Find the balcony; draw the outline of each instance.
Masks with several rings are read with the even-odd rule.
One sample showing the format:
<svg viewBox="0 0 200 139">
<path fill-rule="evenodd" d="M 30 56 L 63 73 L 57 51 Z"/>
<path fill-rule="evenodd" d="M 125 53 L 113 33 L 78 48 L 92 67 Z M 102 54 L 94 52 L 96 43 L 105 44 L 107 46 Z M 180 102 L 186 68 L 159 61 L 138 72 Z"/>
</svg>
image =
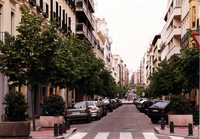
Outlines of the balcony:
<svg viewBox="0 0 200 139">
<path fill-rule="evenodd" d="M 94 13 L 95 10 L 93 9 L 95 9 L 94 2 L 93 0 L 89 0 L 90 5 Z"/>
<path fill-rule="evenodd" d="M 82 35 L 90 42 L 92 46 L 95 46 L 96 42 L 95 44 L 95 38 L 91 31 L 89 31 L 89 30 L 85 24 L 83 23 L 77 23 L 76 26 L 76 34 L 78 35 Z"/>
<path fill-rule="evenodd" d="M 94 29 L 95 21 L 94 22 L 94 17 L 93 17 L 91 12 L 89 10 L 84 0 L 77 0 L 76 3 L 76 12 L 83 12 L 87 18 L 89 22 L 93 29 Z"/>
<path fill-rule="evenodd" d="M 181 28 L 179 27 L 175 28 L 171 28 L 168 34 L 168 36 L 166 40 L 166 44 L 167 44 L 175 37 L 176 37 L 180 36 L 181 38 Z"/>
</svg>

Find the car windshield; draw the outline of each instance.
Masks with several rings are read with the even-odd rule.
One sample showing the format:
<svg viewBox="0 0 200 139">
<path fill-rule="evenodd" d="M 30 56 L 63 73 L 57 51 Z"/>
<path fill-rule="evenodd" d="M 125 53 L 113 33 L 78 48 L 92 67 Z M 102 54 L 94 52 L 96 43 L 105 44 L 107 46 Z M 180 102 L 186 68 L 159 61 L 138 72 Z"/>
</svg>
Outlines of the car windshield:
<svg viewBox="0 0 200 139">
<path fill-rule="evenodd" d="M 152 105 L 150 108 L 165 108 L 169 103 L 169 101 L 164 101 L 162 102 L 158 102 Z"/>
<path fill-rule="evenodd" d="M 77 103 L 74 105 L 74 108 L 78 109 L 82 108 L 86 108 L 86 102 L 84 101 Z"/>
<path fill-rule="evenodd" d="M 94 101 L 87 101 L 87 105 L 90 106 L 96 106 L 96 103 L 98 102 Z"/>
</svg>

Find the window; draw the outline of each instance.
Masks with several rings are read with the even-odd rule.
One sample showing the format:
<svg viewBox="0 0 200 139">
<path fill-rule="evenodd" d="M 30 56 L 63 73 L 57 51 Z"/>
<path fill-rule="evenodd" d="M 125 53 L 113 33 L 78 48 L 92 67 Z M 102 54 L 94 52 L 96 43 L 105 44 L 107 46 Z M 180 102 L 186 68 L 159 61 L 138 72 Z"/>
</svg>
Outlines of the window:
<svg viewBox="0 0 200 139">
<path fill-rule="evenodd" d="M 11 12 L 11 35 L 15 34 L 14 33 L 14 12 Z"/>
<path fill-rule="evenodd" d="M 63 15 L 62 20 L 62 27 L 64 30 L 65 26 L 65 10 L 63 10 L 63 12 L 62 17 Z"/>
<path fill-rule="evenodd" d="M 69 20 L 68 23 L 69 26 L 68 26 L 70 33 L 71 31 L 71 17 L 69 17 L 68 20 Z"/>
<path fill-rule="evenodd" d="M 40 7 L 43 12 L 43 0 L 40 0 Z"/>
<path fill-rule="evenodd" d="M 61 27 L 61 14 L 62 10 L 61 6 L 59 6 L 59 24 Z"/>
<path fill-rule="evenodd" d="M 2 24 L 2 5 L 0 5 L 0 33 L 2 28 L 2 26 L 1 28 Z"/>
<path fill-rule="evenodd" d="M 66 22 L 65 20 L 66 25 L 65 23 L 66 29 L 66 33 L 67 31 L 67 25 L 68 21 L 67 23 L 68 19 L 68 16 L 66 12 L 66 19 L 65 17 Z"/>
<path fill-rule="evenodd" d="M 57 22 L 58 20 L 58 2 L 56 2 L 56 14 L 55 12 L 56 16 L 55 14 L 56 20 Z"/>
<path fill-rule="evenodd" d="M 46 17 L 50 16 L 49 15 L 49 6 L 50 5 L 46 4 L 46 9 L 45 14 L 46 12 Z"/>
<path fill-rule="evenodd" d="M 196 7 L 194 6 L 192 6 L 192 28 L 194 28 L 196 23 L 195 24 L 196 20 Z"/>
<path fill-rule="evenodd" d="M 50 0 L 50 18 L 52 22 L 53 19 L 53 0 Z"/>
</svg>

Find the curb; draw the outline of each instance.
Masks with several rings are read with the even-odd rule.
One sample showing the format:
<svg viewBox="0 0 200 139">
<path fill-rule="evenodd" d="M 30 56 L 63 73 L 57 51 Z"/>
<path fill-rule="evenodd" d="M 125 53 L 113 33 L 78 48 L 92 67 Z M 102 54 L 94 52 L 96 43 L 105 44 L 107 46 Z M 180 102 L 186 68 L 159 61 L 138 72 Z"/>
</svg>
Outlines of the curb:
<svg viewBox="0 0 200 139">
<path fill-rule="evenodd" d="M 160 133 L 160 129 L 158 127 L 154 127 L 154 130 L 156 134 L 164 135 L 169 136 L 177 136 L 186 138 L 191 139 L 198 139 L 198 137 L 196 136 L 184 136 L 179 134 L 173 133 L 175 134 L 170 134 L 162 133 L 164 134 Z"/>
<path fill-rule="evenodd" d="M 29 138 L 32 139 L 64 139 L 70 136 L 75 132 L 77 131 L 77 128 L 73 128 L 69 130 L 68 129 L 67 133 L 61 136 L 55 137 L 49 137 L 51 138 L 47 137 L 39 137 Z"/>
</svg>

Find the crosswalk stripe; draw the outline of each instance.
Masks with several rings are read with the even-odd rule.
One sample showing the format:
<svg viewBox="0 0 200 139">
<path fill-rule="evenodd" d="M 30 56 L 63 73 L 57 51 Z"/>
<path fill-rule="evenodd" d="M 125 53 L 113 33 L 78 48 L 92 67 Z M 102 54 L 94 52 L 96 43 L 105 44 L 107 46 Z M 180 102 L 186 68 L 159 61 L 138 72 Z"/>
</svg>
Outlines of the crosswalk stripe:
<svg viewBox="0 0 200 139">
<path fill-rule="evenodd" d="M 85 132 L 77 132 L 77 133 L 73 135 L 70 137 L 68 138 L 71 139 L 81 139 L 88 134 Z"/>
<path fill-rule="evenodd" d="M 143 134 L 145 138 L 146 139 L 158 139 L 155 135 L 155 134 L 150 132 L 147 132 L 143 133 Z"/>
<path fill-rule="evenodd" d="M 172 139 L 185 139 L 182 137 L 170 136 L 168 136 Z"/>
<path fill-rule="evenodd" d="M 108 135 L 109 137 L 109 132 L 99 132 L 95 137 L 94 139 L 107 139 Z"/>
<path fill-rule="evenodd" d="M 120 132 L 120 139 L 133 139 L 132 134 L 129 132 Z"/>
</svg>

